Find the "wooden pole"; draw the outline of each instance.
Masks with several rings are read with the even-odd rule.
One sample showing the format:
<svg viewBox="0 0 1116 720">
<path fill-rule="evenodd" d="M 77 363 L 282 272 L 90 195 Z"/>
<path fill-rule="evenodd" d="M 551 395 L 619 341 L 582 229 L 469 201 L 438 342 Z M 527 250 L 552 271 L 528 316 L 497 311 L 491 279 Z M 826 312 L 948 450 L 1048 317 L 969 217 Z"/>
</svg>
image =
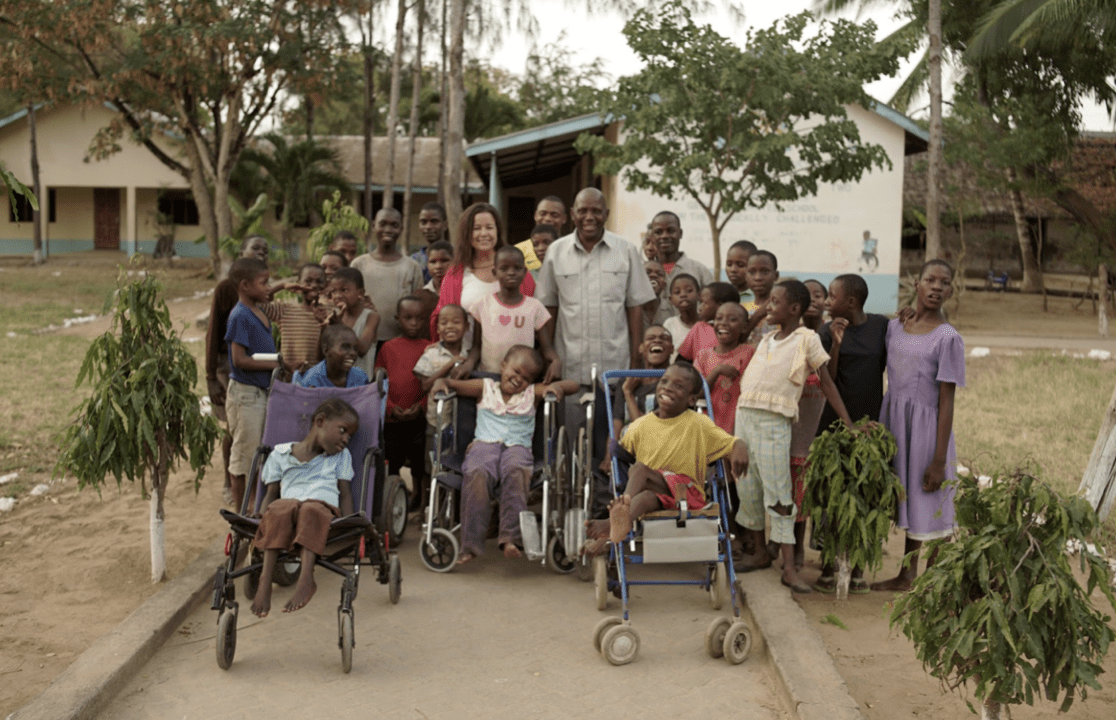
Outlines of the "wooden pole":
<svg viewBox="0 0 1116 720">
<path fill-rule="evenodd" d="M 1099 333 L 1101 337 L 1108 338 L 1108 332 L 1107 303 L 1108 287 L 1108 274 L 1106 264 L 1100 264 L 1098 271 L 1098 288 L 1097 292 L 1098 300 L 1098 317 Z"/>
<path fill-rule="evenodd" d="M 1106 518 L 1116 500 L 1116 391 L 1114 391 L 1109 403 L 1091 455 L 1078 490 L 1097 512 L 1101 523 Z"/>
</svg>

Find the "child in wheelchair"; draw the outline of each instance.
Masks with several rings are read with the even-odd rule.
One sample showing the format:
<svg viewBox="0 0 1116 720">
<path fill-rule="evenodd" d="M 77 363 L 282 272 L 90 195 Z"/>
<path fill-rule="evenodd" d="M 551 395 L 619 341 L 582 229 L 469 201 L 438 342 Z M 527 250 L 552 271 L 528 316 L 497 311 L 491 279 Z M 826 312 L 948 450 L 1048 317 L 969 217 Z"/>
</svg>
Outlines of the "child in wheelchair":
<svg viewBox="0 0 1116 720">
<path fill-rule="evenodd" d="M 462 549 L 457 562 L 466 563 L 483 553 L 491 512 L 491 498 L 498 497 L 500 509 L 498 543 L 506 557 L 515 558 L 522 556 L 521 546 L 520 513 L 526 509 L 527 494 L 533 468 L 532 446 L 537 404 L 549 393 L 560 399 L 567 393 L 575 392 L 579 385 L 573 380 L 558 381 L 547 385 L 535 384 L 545 367 L 542 355 L 527 345 L 515 345 L 509 350 L 500 364 L 500 379 L 480 378 L 461 380 L 438 378 L 432 388 L 434 394 L 451 390 L 461 396 L 478 398 L 475 435 L 466 452 L 463 466 L 464 480 L 461 493 Z"/>
<path fill-rule="evenodd" d="M 297 611 L 309 602 L 316 590 L 313 574 L 316 558 L 324 553 L 332 519 L 349 515 L 354 511 L 350 483 L 354 476 L 352 460 L 347 445 L 359 422 L 358 414 L 350 404 L 334 398 L 322 402 L 314 412 L 310 431 L 302 441 L 276 445 L 264 464 L 262 478 L 268 489 L 261 507 L 262 515 L 254 541 L 256 547 L 264 551 L 261 582 L 251 607 L 251 613 L 264 618 L 270 611 L 273 572 L 281 551 L 291 551 L 296 547 L 300 548 L 301 572 L 293 595 L 283 612 Z"/>
<path fill-rule="evenodd" d="M 676 362 L 667 369 L 657 383 L 655 393 L 656 409 L 635 420 L 618 443 L 617 460 L 633 462 L 624 492 L 610 503 L 608 520 L 592 520 L 587 525 L 588 541 L 585 554 L 594 555 L 603 552 L 607 542 L 621 543 L 632 530 L 634 520 L 649 512 L 662 509 L 677 509 L 682 500 L 694 511 L 706 505 L 705 472 L 710 462 L 729 457 L 733 477 L 743 476 L 747 469 L 749 458 L 745 443 L 716 426 L 708 417 L 691 409 L 702 389 L 701 377 L 690 363 Z"/>
</svg>

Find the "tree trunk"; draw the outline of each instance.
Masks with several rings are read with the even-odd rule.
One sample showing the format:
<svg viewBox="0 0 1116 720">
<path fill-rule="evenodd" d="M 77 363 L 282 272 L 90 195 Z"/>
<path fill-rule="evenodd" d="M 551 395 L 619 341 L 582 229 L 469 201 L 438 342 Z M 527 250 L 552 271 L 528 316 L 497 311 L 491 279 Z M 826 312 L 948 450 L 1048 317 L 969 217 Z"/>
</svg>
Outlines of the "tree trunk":
<svg viewBox="0 0 1116 720">
<path fill-rule="evenodd" d="M 192 137 L 188 136 L 183 144 L 189 163 L 186 178 L 190 184 L 193 197 L 198 208 L 199 222 L 206 237 L 210 256 L 211 268 L 215 278 L 219 280 L 226 276 L 231 262 L 224 262 L 220 254 L 219 243 L 218 226 L 213 206 L 213 200 L 206 182 L 200 152 Z"/>
<path fill-rule="evenodd" d="M 37 149 L 37 142 L 35 108 L 33 104 L 28 104 L 28 117 L 30 140 L 30 159 L 32 183 L 32 191 L 40 206 L 40 210 L 33 210 L 32 218 L 33 224 L 33 264 L 38 265 L 44 261 L 42 241 L 41 213 L 44 202 L 40 177 L 40 170 Z"/>
<path fill-rule="evenodd" d="M 368 22 L 366 30 L 361 32 L 366 34 L 364 40 L 364 76 L 365 86 L 364 111 L 362 127 L 364 142 L 364 187 L 362 207 L 363 213 L 371 226 L 373 220 L 372 205 L 373 193 L 372 189 L 373 155 L 372 143 L 374 131 L 374 108 L 376 92 L 375 77 L 375 65 L 374 50 L 372 46 L 373 13 L 371 3 L 368 9 Z"/>
<path fill-rule="evenodd" d="M 847 600 L 851 577 L 851 568 L 847 553 L 843 552 L 836 557 L 836 563 L 837 569 L 835 590 L 836 590 L 836 600 Z"/>
<path fill-rule="evenodd" d="M 1077 492 L 1085 498 L 1097 513 L 1099 522 L 1103 524 L 1116 501 L 1116 390 L 1111 397 L 1080 485 Z"/>
<path fill-rule="evenodd" d="M 421 99 L 422 79 L 422 66 L 421 62 L 425 11 L 424 0 L 418 0 L 416 11 L 416 43 L 412 74 L 412 94 L 408 133 L 409 137 L 409 147 L 403 205 L 402 236 L 407 244 L 410 237 L 410 225 L 412 210 L 414 175 L 414 160 L 416 140 L 419 120 L 419 104 Z"/>
<path fill-rule="evenodd" d="M 1104 338 L 1108 338 L 1107 296 L 1108 292 L 1108 272 L 1106 264 L 1100 264 L 1098 270 L 1098 331 L 1100 336 Z"/>
<path fill-rule="evenodd" d="M 720 268 L 721 270 L 720 259 L 721 255 L 720 248 L 720 229 L 718 226 L 718 217 L 707 210 L 707 217 L 710 227 L 713 246 L 713 276 L 715 279 L 720 277 Z"/>
<path fill-rule="evenodd" d="M 446 205 L 445 188 L 445 179 L 447 136 L 448 99 L 447 48 L 446 42 L 448 10 L 448 0 L 442 0 L 441 24 L 440 33 L 441 63 L 439 83 L 439 115 L 437 125 L 437 131 L 440 143 L 438 174 L 438 201 L 444 206 Z"/>
<path fill-rule="evenodd" d="M 982 706 L 981 720 L 1006 720 L 1010 718 L 1010 712 L 1007 711 L 1007 708 L 999 703 L 991 701 L 985 701 Z"/>
<path fill-rule="evenodd" d="M 446 157 L 445 178 L 443 190 L 449 226 L 455 228 L 462 212 L 463 158 L 465 100 L 463 52 L 466 0 L 452 0 L 451 9 L 450 82 L 448 106 L 448 125 L 444 150 Z"/>
<path fill-rule="evenodd" d="M 1021 286 L 1022 292 L 1039 292 L 1042 288 L 1040 273 L 1031 245 L 1030 233 L 1025 215 L 1022 194 L 1017 185 L 1018 176 L 1014 169 L 1008 168 L 1006 173 L 1009 184 L 1009 194 L 1022 261 L 1023 275 Z"/>
<path fill-rule="evenodd" d="M 927 230 L 925 260 L 941 258 L 940 189 L 939 181 L 942 153 L 941 23 L 941 0 L 929 0 L 928 31 L 929 40 L 928 59 L 930 105 L 929 138 L 927 180 Z"/>
<path fill-rule="evenodd" d="M 159 430 L 156 435 L 159 452 L 158 460 L 152 476 L 150 506 L 150 543 L 152 570 L 152 583 L 158 583 L 166 579 L 166 558 L 163 499 L 168 477 L 170 455 L 164 430 Z"/>
<path fill-rule="evenodd" d="M 389 110 L 386 131 L 388 143 L 387 153 L 388 157 L 387 175 L 383 192 L 382 207 L 389 208 L 394 207 L 395 148 L 399 117 L 399 105 L 401 88 L 402 60 L 405 18 L 407 10 L 406 0 L 399 0 L 398 5 L 394 54 L 392 61 L 392 69 L 389 104 Z"/>
</svg>

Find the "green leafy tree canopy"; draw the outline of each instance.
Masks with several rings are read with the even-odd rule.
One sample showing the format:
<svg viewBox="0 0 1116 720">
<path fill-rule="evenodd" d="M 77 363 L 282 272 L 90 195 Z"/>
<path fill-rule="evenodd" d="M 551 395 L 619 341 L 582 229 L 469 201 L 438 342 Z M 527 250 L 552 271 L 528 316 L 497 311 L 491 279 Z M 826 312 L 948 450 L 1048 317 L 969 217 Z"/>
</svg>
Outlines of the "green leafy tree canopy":
<svg viewBox="0 0 1116 720">
<path fill-rule="evenodd" d="M 857 181 L 865 171 L 892 166 L 883 147 L 861 141 L 856 123 L 848 117 L 847 105 L 872 106 L 862 85 L 897 71 L 900 52 L 896 46 L 880 47 L 874 42 L 874 23 L 857 24 L 842 20 L 821 22 L 815 34 L 806 37 L 812 15 L 804 13 L 782 19 L 769 28 L 748 33 L 743 50 L 708 25 L 697 25 L 683 2 L 674 0 L 655 13 L 640 11 L 625 25 L 624 35 L 645 66 L 640 73 L 622 78 L 598 109 L 604 118 L 623 118 L 623 135 L 616 145 L 603 137 L 583 134 L 575 147 L 598 158 L 596 172 L 623 176 L 629 190 L 644 189 L 666 198 L 690 196 L 706 211 L 714 243 L 715 272 L 719 271 L 721 229 L 740 210 L 781 204 L 816 193 L 819 184 Z"/>
</svg>

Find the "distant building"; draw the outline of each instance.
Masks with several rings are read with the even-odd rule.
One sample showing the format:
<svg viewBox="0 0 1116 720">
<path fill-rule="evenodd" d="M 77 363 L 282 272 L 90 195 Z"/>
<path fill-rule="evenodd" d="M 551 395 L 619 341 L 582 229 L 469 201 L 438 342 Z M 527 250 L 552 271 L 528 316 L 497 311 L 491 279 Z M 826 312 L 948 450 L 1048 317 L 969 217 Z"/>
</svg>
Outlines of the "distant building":
<svg viewBox="0 0 1116 720">
<path fill-rule="evenodd" d="M 152 252 L 160 235 L 171 233 L 176 254 L 185 257 L 208 257 L 207 245 L 193 242 L 204 234 L 198 223 L 198 213 L 187 180 L 158 161 L 146 148 L 123 139 L 120 151 L 103 161 L 87 159 L 89 146 L 96 132 L 117 117 L 115 111 L 104 105 L 64 105 L 35 112 L 42 193 L 40 200 L 42 236 L 50 254 L 102 249 Z M 416 140 L 414 190 L 409 245 L 417 247 L 421 242 L 417 219 L 422 204 L 437 198 L 439 138 L 420 137 Z M 0 120 L 0 161 L 30 187 L 30 140 L 26 109 Z M 0 211 L 0 255 L 31 255 L 33 231 L 29 205 L 21 204 L 14 213 L 6 199 Z M 359 207 L 363 190 L 363 138 L 359 136 L 325 136 L 318 140 L 339 150 L 341 174 L 353 185 L 348 201 Z M 373 138 L 373 176 L 374 208 L 379 206 L 387 165 L 387 138 Z M 410 141 L 404 136 L 396 139 L 395 204 L 401 210 Z M 167 137 L 158 143 L 171 156 L 180 155 L 177 140 Z M 485 191 L 477 175 L 467 175 L 468 191 L 479 195 Z M 278 236 L 276 219 L 270 213 L 266 225 Z M 295 238 L 304 241 L 308 229 L 296 229 Z"/>
<path fill-rule="evenodd" d="M 871 111 L 855 106 L 848 107 L 849 117 L 857 123 L 862 141 L 884 146 L 893 167 L 866 173 L 857 184 L 821 185 L 816 196 L 785 204 L 782 213 L 773 207 L 737 213 L 721 233 L 721 265 L 728 247 L 737 240 L 749 240 L 777 254 L 780 275 L 828 282 L 841 273 L 862 272 L 871 290 L 867 309 L 878 313 L 895 311 L 899 280 L 903 201 L 904 159 L 909 155 L 926 151 L 928 135 L 906 116 L 878 103 Z M 622 130 L 619 123 L 604 124 L 593 114 L 474 143 L 465 152 L 489 190 L 490 202 L 504 210 L 512 240 L 528 236 L 535 201 L 547 195 L 557 195 L 570 204 L 579 189 L 593 185 L 605 192 L 611 212 L 607 227 L 634 243 L 640 243 L 650 221 L 660 210 L 671 210 L 681 217 L 684 232 L 681 251 L 711 267 L 713 263 L 711 234 L 705 212 L 690 198 L 664 199 L 645 191 L 628 192 L 619 178 L 593 175 L 591 159 L 577 154 L 572 145 L 582 131 L 605 135 L 614 140 Z M 865 230 L 870 233 L 873 262 L 865 263 Z"/>
</svg>

